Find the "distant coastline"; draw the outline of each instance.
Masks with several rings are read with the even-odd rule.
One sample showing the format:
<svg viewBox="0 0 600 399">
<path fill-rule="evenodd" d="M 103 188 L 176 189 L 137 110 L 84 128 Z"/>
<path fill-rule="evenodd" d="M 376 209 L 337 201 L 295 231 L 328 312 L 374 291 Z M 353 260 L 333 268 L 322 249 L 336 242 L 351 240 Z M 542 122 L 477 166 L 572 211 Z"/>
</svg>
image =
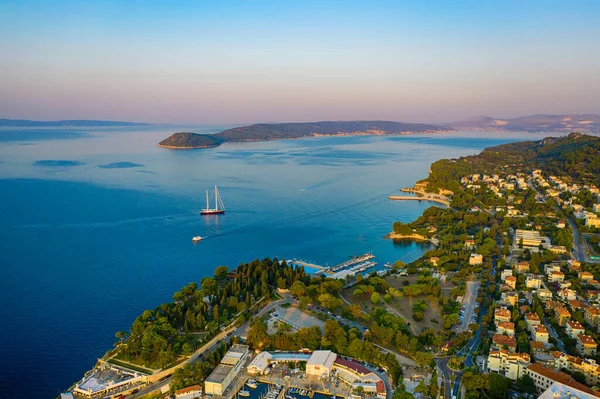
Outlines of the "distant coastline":
<svg viewBox="0 0 600 399">
<path fill-rule="evenodd" d="M 201 134 L 189 132 L 179 132 L 173 134 L 159 143 L 159 147 L 173 149 L 191 149 L 214 148 L 226 142 L 250 142 L 292 139 L 298 139 L 308 137 L 362 136 L 410 135 L 419 134 L 453 132 L 457 130 L 449 127 L 425 124 L 387 121 L 342 121 L 332 122 L 325 122 L 297 123 L 260 124 L 245 126 L 228 129 L 216 134 Z"/>
</svg>

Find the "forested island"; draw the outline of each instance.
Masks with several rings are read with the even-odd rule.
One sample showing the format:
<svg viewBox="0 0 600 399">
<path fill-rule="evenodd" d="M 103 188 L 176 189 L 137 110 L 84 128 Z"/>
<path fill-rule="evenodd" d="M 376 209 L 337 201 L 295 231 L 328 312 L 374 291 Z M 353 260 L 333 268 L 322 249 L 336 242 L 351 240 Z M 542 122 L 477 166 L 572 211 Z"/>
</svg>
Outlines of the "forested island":
<svg viewBox="0 0 600 399">
<path fill-rule="evenodd" d="M 304 137 L 370 135 L 390 135 L 443 132 L 453 131 L 453 128 L 427 124 L 386 121 L 327 121 L 325 122 L 295 123 L 257 124 L 228 129 L 216 134 L 201 134 L 186 132 L 174 134 L 159 143 L 160 147 L 177 149 L 194 148 L 207 148 L 216 147 L 225 142 L 236 142 L 259 141 L 286 139 L 295 139 Z"/>
</svg>

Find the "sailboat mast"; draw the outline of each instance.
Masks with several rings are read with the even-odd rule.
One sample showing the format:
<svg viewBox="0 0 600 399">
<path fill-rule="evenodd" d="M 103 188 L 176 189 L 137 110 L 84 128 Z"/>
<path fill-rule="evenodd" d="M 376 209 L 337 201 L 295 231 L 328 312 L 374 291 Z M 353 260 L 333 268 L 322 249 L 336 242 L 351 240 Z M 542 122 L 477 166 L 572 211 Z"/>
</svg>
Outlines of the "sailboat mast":
<svg viewBox="0 0 600 399">
<path fill-rule="evenodd" d="M 208 211 L 209 207 L 209 198 L 208 189 L 206 192 L 206 208 Z"/>
<path fill-rule="evenodd" d="M 218 210 L 218 191 L 217 186 L 214 187 L 215 191 L 215 209 Z"/>
</svg>

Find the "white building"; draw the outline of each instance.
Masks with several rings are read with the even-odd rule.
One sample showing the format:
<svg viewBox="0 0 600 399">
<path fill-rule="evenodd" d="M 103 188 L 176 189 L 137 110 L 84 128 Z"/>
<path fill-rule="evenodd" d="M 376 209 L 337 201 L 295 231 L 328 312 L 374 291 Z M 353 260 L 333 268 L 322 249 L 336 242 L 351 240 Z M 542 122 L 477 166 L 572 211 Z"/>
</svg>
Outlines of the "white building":
<svg viewBox="0 0 600 399">
<path fill-rule="evenodd" d="M 269 352 L 264 351 L 258 354 L 250 363 L 247 368 L 247 373 L 254 375 L 263 374 L 269 366 L 270 362 L 273 357 Z"/>
<path fill-rule="evenodd" d="M 213 395 L 223 395 L 223 394 L 229 385 L 236 377 L 242 368 L 249 353 L 248 346 L 235 344 L 229 350 L 222 359 L 220 363 L 205 381 L 205 388 L 206 394 Z"/>
<path fill-rule="evenodd" d="M 337 357 L 336 354 L 328 350 L 318 350 L 313 352 L 306 365 L 306 372 L 308 375 L 323 376 L 329 376 L 334 363 Z"/>
<path fill-rule="evenodd" d="M 176 399 L 192 399 L 201 398 L 202 396 L 203 390 L 202 386 L 198 385 L 194 385 L 184 388 L 180 389 L 175 392 L 175 395 Z"/>
</svg>

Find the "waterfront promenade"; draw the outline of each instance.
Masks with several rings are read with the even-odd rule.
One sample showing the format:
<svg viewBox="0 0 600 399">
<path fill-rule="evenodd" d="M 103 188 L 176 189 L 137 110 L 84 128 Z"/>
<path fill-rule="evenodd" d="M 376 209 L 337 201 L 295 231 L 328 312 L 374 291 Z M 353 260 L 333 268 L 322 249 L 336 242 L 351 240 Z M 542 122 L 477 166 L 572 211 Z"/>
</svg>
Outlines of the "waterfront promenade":
<svg viewBox="0 0 600 399">
<path fill-rule="evenodd" d="M 392 200 L 415 200 L 422 201 L 422 200 L 434 202 L 442 204 L 446 206 L 450 206 L 450 198 L 442 195 L 424 192 L 424 191 L 408 188 L 404 188 L 399 191 L 407 193 L 413 193 L 416 195 L 390 195 L 388 198 Z"/>
</svg>

